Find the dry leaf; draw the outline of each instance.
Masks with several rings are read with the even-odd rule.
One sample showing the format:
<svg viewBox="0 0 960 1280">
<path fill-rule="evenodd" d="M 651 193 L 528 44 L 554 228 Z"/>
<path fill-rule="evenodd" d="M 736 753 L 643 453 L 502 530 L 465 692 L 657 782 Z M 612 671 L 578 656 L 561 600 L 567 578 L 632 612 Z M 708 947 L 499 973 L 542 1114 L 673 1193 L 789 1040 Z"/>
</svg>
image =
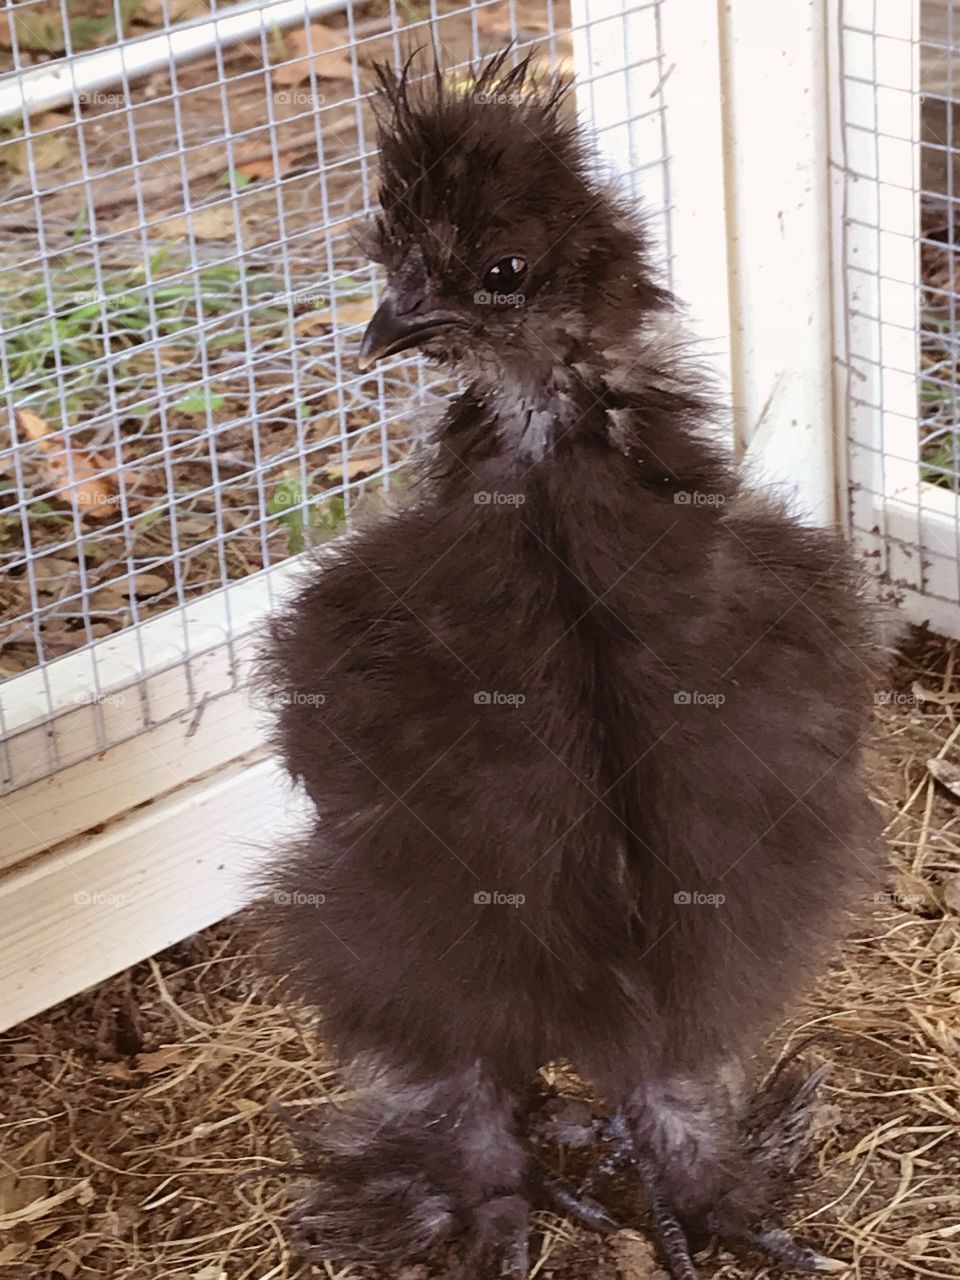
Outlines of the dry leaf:
<svg viewBox="0 0 960 1280">
<path fill-rule="evenodd" d="M 295 334 L 300 337 L 307 337 L 314 336 L 319 332 L 329 327 L 329 313 L 320 314 L 316 312 L 312 312 L 297 319 L 294 326 Z"/>
<path fill-rule="evenodd" d="M 41 555 L 34 563 L 34 578 L 40 590 L 50 592 L 54 584 L 72 581 L 79 572 L 77 561 L 57 557 Z"/>
<path fill-rule="evenodd" d="M 178 1063 L 182 1060 L 184 1052 L 183 1046 L 167 1046 L 155 1051 L 140 1053 L 129 1061 L 108 1063 L 102 1067 L 102 1074 L 113 1079 L 128 1081 L 134 1080 L 139 1074 L 154 1074 Z"/>
<path fill-rule="evenodd" d="M 237 234 L 237 227 L 232 206 L 224 203 L 198 209 L 189 214 L 178 216 L 153 225 L 147 229 L 151 234 L 170 241 L 186 239 L 192 237 L 196 240 L 215 240 L 235 238 Z"/>
<path fill-rule="evenodd" d="M 8 1230 L 19 1223 L 32 1222 L 45 1216 L 66 1201 L 76 1198 L 87 1204 L 92 1193 L 89 1180 L 85 1179 L 46 1198 L 34 1200 L 31 1204 L 10 1213 L 0 1214 L 0 1231 Z"/>
<path fill-rule="evenodd" d="M 72 482 L 67 486 L 66 491 L 69 501 L 80 510 L 82 514 L 97 518 L 104 518 L 110 515 L 116 506 L 117 493 L 113 478 L 101 474 L 110 465 L 97 454 L 82 454 L 74 450 L 72 470 L 67 467 L 65 454 L 63 464 L 63 476 L 72 476 Z"/>
<path fill-rule="evenodd" d="M 57 166 L 69 153 L 70 148 L 68 139 L 61 134 L 53 133 L 46 133 L 30 140 L 19 138 L 0 148 L 0 160 L 6 163 L 18 173 L 25 174 L 30 172 L 30 158 L 32 150 L 33 169 L 37 172 L 44 172 Z"/>
<path fill-rule="evenodd" d="M 41 1060 L 36 1042 L 30 1039 L 24 1039 L 13 1044 L 10 1049 L 10 1054 L 18 1068 L 35 1064 Z"/>
<path fill-rule="evenodd" d="M 15 1241 L 0 1248 L 0 1266 L 8 1266 L 26 1256 L 32 1249 L 32 1241 L 17 1242 Z"/>
<path fill-rule="evenodd" d="M 276 163 L 271 155 L 254 156 L 235 165 L 234 172 L 242 174 L 253 180 L 264 179 L 282 176 L 291 170 L 299 155 L 298 151 L 287 151 L 277 154 Z"/>
<path fill-rule="evenodd" d="M 116 506 L 116 486 L 113 478 L 102 474 L 110 465 L 96 453 L 88 453 L 76 448 L 68 450 L 46 421 L 31 409 L 16 410 L 15 417 L 18 428 L 30 439 L 36 442 L 43 454 L 45 466 L 59 497 L 75 506 L 84 515 L 99 518 L 109 515 Z"/>
<path fill-rule="evenodd" d="M 231 1104 L 237 1111 L 246 1116 L 253 1116 L 259 1114 L 264 1108 L 264 1104 L 245 1097 L 232 1099 Z"/>
<path fill-rule="evenodd" d="M 908 1238 L 905 1243 L 904 1248 L 905 1255 L 912 1259 L 920 1258 L 926 1251 L 929 1246 L 931 1239 L 930 1234 L 916 1234 Z"/>
<path fill-rule="evenodd" d="M 380 463 L 379 456 L 365 458 L 359 457 L 348 457 L 346 464 L 339 460 L 325 465 L 324 470 L 328 476 L 334 479 L 345 478 L 349 481 L 364 475 L 369 474 L 377 469 Z"/>
<path fill-rule="evenodd" d="M 100 613 L 114 614 L 130 608 L 130 599 L 125 586 L 121 586 L 118 582 L 111 582 L 97 587 L 91 594 L 89 602 L 89 610 L 91 614 Z"/>
<path fill-rule="evenodd" d="M 116 1063 L 108 1063 L 103 1066 L 101 1070 L 103 1075 L 107 1076 L 108 1078 L 129 1081 L 135 1079 L 135 1073 L 127 1063 L 121 1062 Z"/>
<path fill-rule="evenodd" d="M 44 1163 L 49 1149 L 50 1133 L 45 1131 L 29 1141 L 11 1155 L 8 1166 L 0 1172 L 0 1215 L 10 1215 L 25 1208 L 44 1196 L 48 1188 L 47 1179 L 34 1173 L 24 1172 L 32 1167 Z"/>
<path fill-rule="evenodd" d="M 140 1053 L 134 1059 L 136 1071 L 151 1074 L 162 1070 L 169 1066 L 178 1064 L 182 1059 L 184 1051 L 183 1046 L 167 1046 L 156 1051 Z"/>
<path fill-rule="evenodd" d="M 20 136 L 5 147 L 0 147 L 0 160 L 4 160 L 19 173 L 29 173 L 30 168 L 28 145 L 32 147 L 34 169 L 39 173 L 56 167 L 70 152 L 71 138 L 63 132 L 47 132 L 74 124 L 69 117 L 48 110 L 30 118 L 31 139 Z"/>
<path fill-rule="evenodd" d="M 20 428 L 31 439 L 38 440 L 50 434 L 52 430 L 43 418 L 30 409 L 22 409 L 17 411 L 16 416 L 17 424 Z"/>
<path fill-rule="evenodd" d="M 331 309 L 311 312 L 297 319 L 294 327 L 296 335 L 300 337 L 314 336 L 319 332 L 335 325 L 339 327 L 366 324 L 373 314 L 373 303 L 371 298 L 354 301 L 345 301 L 338 304 L 336 311 L 336 321 Z"/>
<path fill-rule="evenodd" d="M 301 319 L 309 320 L 315 325 L 337 326 L 341 327 L 353 325 L 367 324 L 373 313 L 373 303 L 370 297 L 355 301 L 338 302 L 335 317 L 332 309 L 317 312 Z M 297 326 L 297 333 L 301 332 L 299 320 Z"/>
<path fill-rule="evenodd" d="M 316 21 L 311 26 L 308 33 L 306 27 L 298 27 L 286 35 L 285 46 L 288 54 L 293 60 L 271 70 L 274 86 L 285 87 L 295 85 L 309 79 L 312 67 L 317 78 L 330 79 L 352 79 L 353 71 L 349 50 L 344 44 L 344 32 L 333 31 Z"/>
<path fill-rule="evenodd" d="M 170 588 L 170 582 L 161 574 L 149 572 L 143 572 L 136 575 L 134 588 L 136 596 L 148 596 L 160 594 Z"/>
<path fill-rule="evenodd" d="M 64 1276 L 64 1280 L 71 1280 L 81 1272 L 87 1277 L 92 1273 L 83 1264 L 86 1257 L 98 1249 L 101 1242 L 96 1232 L 89 1232 L 78 1236 L 74 1234 L 71 1239 L 47 1256 L 48 1275 Z M 59 1230 L 62 1224 L 58 1222 L 53 1225 L 52 1230 Z M 35 1227 L 33 1233 L 36 1239 L 38 1233 Z"/>
<path fill-rule="evenodd" d="M 55 1220 L 51 1223 L 30 1225 L 23 1233 L 23 1239 L 13 1241 L 0 1250 L 0 1266 L 5 1266 L 22 1258 L 30 1257 L 34 1252 L 37 1244 L 41 1242 L 61 1229 L 62 1224 L 59 1220 Z M 48 1274 L 56 1274 L 52 1271 Z"/>
<path fill-rule="evenodd" d="M 30 172 L 30 151 L 32 147 L 33 167 L 39 173 L 56 167 L 70 152 L 71 139 L 63 132 L 47 132 L 72 125 L 72 121 L 68 117 L 52 112 L 44 112 L 30 118 L 30 138 L 20 135 L 0 147 L 0 161 L 8 165 L 17 172 L 25 174 Z"/>
<path fill-rule="evenodd" d="M 953 794 L 956 798 L 960 799 L 960 766 L 943 759 L 935 758 L 927 761 L 928 770 L 935 780 Z"/>
<path fill-rule="evenodd" d="M 227 1274 L 219 1262 L 212 1262 L 207 1264 L 197 1272 L 193 1273 L 192 1280 L 227 1280 Z"/>
<path fill-rule="evenodd" d="M 623 1229 L 613 1233 L 609 1238 L 621 1280 L 667 1280 L 666 1274 L 658 1264 L 655 1250 L 652 1242 L 638 1232 L 631 1229 Z"/>
</svg>

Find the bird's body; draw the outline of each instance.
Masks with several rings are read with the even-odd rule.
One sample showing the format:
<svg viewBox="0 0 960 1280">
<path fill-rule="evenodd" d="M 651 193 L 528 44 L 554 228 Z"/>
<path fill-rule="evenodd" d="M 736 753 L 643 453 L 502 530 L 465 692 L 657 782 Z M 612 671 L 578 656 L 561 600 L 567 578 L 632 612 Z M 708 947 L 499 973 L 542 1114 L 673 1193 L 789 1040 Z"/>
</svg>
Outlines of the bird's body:
<svg viewBox="0 0 960 1280">
<path fill-rule="evenodd" d="M 548 1060 L 568 1059 L 625 1118 L 675 1212 L 691 1223 L 724 1204 L 738 1218 L 757 1218 L 764 1193 L 749 1191 L 742 1135 L 744 1066 L 790 996 L 822 959 L 872 854 L 872 815 L 856 770 L 871 686 L 855 577 L 842 545 L 744 488 L 705 427 L 711 415 L 695 371 L 665 322 L 670 302 L 644 274 L 640 239 L 614 205 L 603 205 L 610 244 L 623 256 L 586 318 L 568 301 L 552 328 L 535 320 L 549 282 L 525 304 L 529 343 L 454 334 L 426 340 L 452 349 L 465 386 L 439 424 L 412 500 L 324 552 L 295 600 L 274 622 L 264 676 L 280 707 L 279 738 L 286 764 L 317 806 L 316 826 L 278 868 L 273 885 L 290 904 L 322 894 L 322 904 L 279 909 L 274 930 L 283 964 L 323 1009 L 325 1037 L 355 1073 L 358 1099 L 311 1141 L 322 1188 L 304 1217 L 319 1254 L 406 1256 L 467 1228 L 474 1233 L 476 1270 L 523 1275 L 518 1241 L 524 1233 L 526 1162 L 516 1111 L 530 1077 Z M 393 81 L 397 130 L 424 129 L 458 131 L 461 108 L 438 87 L 418 112 Z M 553 103 L 536 108 L 569 143 Z M 395 273 L 415 271 L 407 244 Z"/>
</svg>

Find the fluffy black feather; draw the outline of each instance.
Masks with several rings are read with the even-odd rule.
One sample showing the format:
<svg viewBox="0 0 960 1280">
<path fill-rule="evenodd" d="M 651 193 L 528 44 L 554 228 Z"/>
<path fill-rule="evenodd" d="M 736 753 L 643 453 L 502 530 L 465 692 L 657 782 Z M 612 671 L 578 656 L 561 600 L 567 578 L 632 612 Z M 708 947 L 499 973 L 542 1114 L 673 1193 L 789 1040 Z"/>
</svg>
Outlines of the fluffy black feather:
<svg viewBox="0 0 960 1280">
<path fill-rule="evenodd" d="M 517 1112 L 529 1076 L 550 1059 L 567 1058 L 629 1119 L 636 1144 L 658 1162 L 674 1209 L 693 1223 L 750 1177 L 750 1095 L 741 1070 L 791 997 L 819 968 L 876 853 L 876 824 L 858 771 L 872 684 L 867 613 L 848 552 L 832 534 L 796 523 L 777 502 L 747 491 L 711 432 L 710 390 L 690 360 L 632 212 L 599 181 L 589 147 L 564 110 L 562 88 L 499 56 L 477 74 L 476 88 L 380 69 L 381 206 L 372 249 L 386 269 L 391 324 L 425 313 L 445 317 L 420 343 L 462 380 L 419 465 L 419 485 L 407 505 L 322 551 L 295 599 L 272 620 L 262 680 L 276 704 L 280 753 L 317 807 L 314 829 L 276 861 L 270 947 L 301 993 L 322 1007 L 324 1038 L 364 1081 L 362 1098 L 311 1140 L 319 1188 L 303 1218 L 317 1253 L 403 1255 L 472 1228 L 486 1267 L 497 1230 L 516 1232 L 526 1173 Z M 486 272 L 501 257 L 525 263 L 521 302 L 479 301 Z M 523 1274 L 512 1237 L 502 1274 Z"/>
</svg>

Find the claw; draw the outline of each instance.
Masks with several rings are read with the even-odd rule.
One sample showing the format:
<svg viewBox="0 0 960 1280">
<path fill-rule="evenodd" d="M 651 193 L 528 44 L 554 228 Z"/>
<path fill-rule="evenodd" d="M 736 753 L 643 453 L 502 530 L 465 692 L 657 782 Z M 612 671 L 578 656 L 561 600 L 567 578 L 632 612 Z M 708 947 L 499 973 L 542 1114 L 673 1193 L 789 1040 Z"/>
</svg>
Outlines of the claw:
<svg viewBox="0 0 960 1280">
<path fill-rule="evenodd" d="M 591 1229 L 599 1231 L 618 1231 L 622 1225 L 592 1196 L 595 1190 L 620 1170 L 635 1164 L 633 1142 L 625 1118 L 618 1112 L 611 1116 L 599 1118 L 593 1121 L 592 1139 L 605 1141 L 611 1148 L 599 1161 L 575 1191 L 571 1191 L 552 1175 L 541 1172 L 538 1179 L 540 1188 L 558 1209 Z"/>
<path fill-rule="evenodd" d="M 543 1175 L 540 1180 L 540 1185 L 545 1194 L 561 1212 L 572 1217 L 588 1228 L 599 1231 L 617 1231 L 622 1226 L 608 1213 L 606 1209 L 589 1195 L 584 1193 L 583 1186 L 576 1191 L 569 1190 L 557 1179 L 549 1175 Z"/>
<path fill-rule="evenodd" d="M 793 1270 L 809 1274 L 838 1274 L 849 1270 L 850 1264 L 818 1253 L 783 1230 L 768 1226 L 763 1226 L 755 1230 L 730 1222 L 719 1216 L 711 1215 L 708 1219 L 708 1228 L 723 1241 L 746 1245 L 783 1264 Z"/>
</svg>

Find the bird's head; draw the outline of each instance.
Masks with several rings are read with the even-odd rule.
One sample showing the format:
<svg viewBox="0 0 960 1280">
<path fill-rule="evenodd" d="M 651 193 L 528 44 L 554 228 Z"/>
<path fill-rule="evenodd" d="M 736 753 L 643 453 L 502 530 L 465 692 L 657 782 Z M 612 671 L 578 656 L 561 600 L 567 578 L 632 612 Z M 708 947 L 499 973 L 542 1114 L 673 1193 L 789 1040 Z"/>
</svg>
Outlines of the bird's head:
<svg viewBox="0 0 960 1280">
<path fill-rule="evenodd" d="M 426 75 L 415 75 L 409 62 L 401 74 L 378 66 L 379 93 L 380 207 L 366 244 L 371 257 L 384 266 L 388 288 L 362 340 L 361 366 L 368 369 L 378 358 L 416 347 L 472 380 L 498 385 L 512 377 L 542 376 L 549 367 L 587 360 L 635 329 L 644 309 L 658 305 L 663 297 L 649 270 L 637 225 L 598 179 L 594 159 L 565 106 L 566 84 L 540 75 L 527 58 L 511 68 L 509 48 L 464 79 L 452 80 L 435 67 Z"/>
</svg>

